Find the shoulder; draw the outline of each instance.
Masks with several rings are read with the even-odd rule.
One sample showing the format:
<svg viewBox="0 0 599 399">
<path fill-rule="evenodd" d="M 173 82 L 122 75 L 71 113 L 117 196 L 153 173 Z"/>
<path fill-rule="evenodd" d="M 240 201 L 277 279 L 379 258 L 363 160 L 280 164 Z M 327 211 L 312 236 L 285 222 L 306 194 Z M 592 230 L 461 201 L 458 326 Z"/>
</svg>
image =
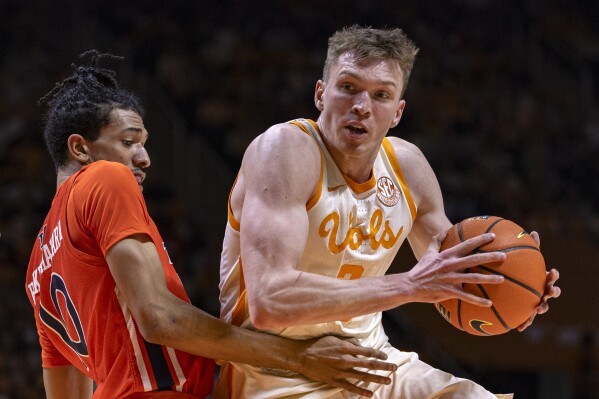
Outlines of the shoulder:
<svg viewBox="0 0 599 399">
<path fill-rule="evenodd" d="M 89 175 L 94 175 L 94 177 L 101 177 L 108 176 L 116 178 L 128 178 L 133 176 L 131 170 L 126 166 L 118 162 L 106 161 L 102 160 L 91 163 L 84 168 L 85 173 Z"/>
<path fill-rule="evenodd" d="M 321 155 L 319 147 L 313 138 L 298 126 L 290 123 L 281 123 L 273 126 L 257 137 L 249 146 L 244 156 L 240 175 L 248 188 L 252 187 L 258 189 L 274 189 L 286 191 L 293 190 L 298 190 L 297 197 L 309 196 L 314 190 L 316 184 L 319 180 L 321 168 Z"/>
<path fill-rule="evenodd" d="M 393 149 L 397 160 L 400 165 L 407 184 L 411 191 L 417 203 L 420 203 L 422 198 L 428 196 L 427 191 L 433 186 L 438 185 L 436 177 L 427 159 L 420 149 L 414 144 L 397 137 L 389 137 L 387 138 Z"/>
<path fill-rule="evenodd" d="M 251 143 L 246 152 L 242 166 L 245 169 L 258 169 L 264 172 L 270 171 L 277 174 L 288 172 L 292 172 L 297 169 L 307 172 L 313 169 L 319 173 L 320 169 L 320 151 L 315 141 L 312 137 L 297 126 L 289 123 L 281 123 L 273 126 L 260 135 Z"/>
<path fill-rule="evenodd" d="M 93 206 L 104 203 L 112 206 L 123 201 L 128 201 L 136 197 L 138 202 L 143 202 L 143 197 L 139 186 L 131 170 L 126 166 L 117 162 L 101 161 L 96 161 L 80 170 L 74 177 L 71 193 L 73 200 Z"/>
<path fill-rule="evenodd" d="M 296 154 L 319 154 L 318 147 L 314 139 L 297 125 L 290 123 L 280 123 L 272 126 L 253 141 L 248 148 L 248 152 L 266 152 L 271 153 L 278 152 L 292 156 Z"/>
<path fill-rule="evenodd" d="M 389 136 L 387 139 L 393 148 L 396 156 L 401 162 L 409 165 L 416 164 L 423 162 L 427 162 L 425 157 L 421 150 L 414 144 L 403 139 L 397 137 Z"/>
<path fill-rule="evenodd" d="M 124 184 L 136 184 L 135 177 L 129 168 L 122 164 L 117 162 L 103 161 L 96 161 L 91 164 L 86 166 L 78 172 L 77 176 L 75 178 L 75 186 L 82 186 L 90 187 L 95 186 L 100 186 L 104 187 L 109 186 L 121 186 Z"/>
<path fill-rule="evenodd" d="M 432 172 L 432 170 L 425 156 L 419 148 L 414 144 L 397 137 L 389 137 L 387 138 L 393 149 L 397 160 L 401 166 L 404 175 L 409 182 L 414 179 L 418 179 Z"/>
</svg>

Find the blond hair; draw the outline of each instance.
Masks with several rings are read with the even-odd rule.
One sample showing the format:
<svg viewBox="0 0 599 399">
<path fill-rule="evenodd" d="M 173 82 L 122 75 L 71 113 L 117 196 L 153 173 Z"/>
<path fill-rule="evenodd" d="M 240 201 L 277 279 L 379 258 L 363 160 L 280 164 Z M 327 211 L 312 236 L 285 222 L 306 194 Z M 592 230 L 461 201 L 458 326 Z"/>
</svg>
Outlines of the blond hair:
<svg viewBox="0 0 599 399">
<path fill-rule="evenodd" d="M 416 46 L 406 35 L 401 29 L 374 29 L 370 27 L 365 27 L 354 25 L 338 31 L 329 38 L 327 54 L 323 70 L 323 81 L 327 81 L 329 77 L 332 66 L 338 60 L 340 56 L 346 53 L 352 53 L 359 60 L 371 58 L 374 59 L 389 59 L 397 61 L 403 74 L 403 85 L 402 96 L 406 88 L 416 56 L 419 50 Z"/>
</svg>

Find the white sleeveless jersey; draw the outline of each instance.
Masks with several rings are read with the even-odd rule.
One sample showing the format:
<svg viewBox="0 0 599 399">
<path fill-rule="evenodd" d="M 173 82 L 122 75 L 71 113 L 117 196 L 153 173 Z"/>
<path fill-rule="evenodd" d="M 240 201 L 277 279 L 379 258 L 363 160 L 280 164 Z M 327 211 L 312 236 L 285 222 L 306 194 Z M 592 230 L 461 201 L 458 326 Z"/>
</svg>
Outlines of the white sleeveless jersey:
<svg viewBox="0 0 599 399">
<path fill-rule="evenodd" d="M 390 142 L 385 138 L 376 158 L 371 176 L 367 182 L 359 184 L 342 174 L 325 146 L 316 123 L 306 119 L 299 119 L 288 122 L 298 126 L 315 140 L 320 149 L 322 162 L 320 180 L 314 196 L 307 204 L 309 220 L 309 233 L 303 256 L 297 266 L 298 270 L 337 278 L 354 279 L 370 276 L 380 276 L 385 274 L 410 230 L 416 214 L 416 207 L 406 183 Z M 249 318 L 240 252 L 240 225 L 232 213 L 229 202 L 229 217 L 225 235 L 221 260 L 220 290 L 221 318 L 230 323 L 255 330 Z M 358 338 L 363 346 L 380 348 L 388 341 L 381 324 L 381 311 L 347 320 L 266 330 L 272 334 L 303 339 L 331 334 Z M 234 365 L 237 371 L 248 368 L 253 376 L 259 369 L 243 365 Z M 246 398 L 263 397 L 256 392 Z M 268 374 L 273 372 L 264 370 Z"/>
</svg>

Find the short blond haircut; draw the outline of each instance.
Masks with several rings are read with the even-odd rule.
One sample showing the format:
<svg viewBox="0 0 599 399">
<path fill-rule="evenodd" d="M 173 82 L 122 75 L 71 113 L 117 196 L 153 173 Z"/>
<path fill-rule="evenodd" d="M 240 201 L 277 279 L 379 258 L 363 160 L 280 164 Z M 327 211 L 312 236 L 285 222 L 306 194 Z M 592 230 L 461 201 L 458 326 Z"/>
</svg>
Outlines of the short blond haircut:
<svg viewBox="0 0 599 399">
<path fill-rule="evenodd" d="M 354 25 L 338 31 L 331 36 L 328 41 L 328 49 L 323 71 L 323 76 L 322 80 L 326 82 L 329 78 L 331 69 L 340 56 L 346 53 L 352 53 L 358 60 L 367 59 L 389 59 L 397 61 L 401 69 L 403 76 L 403 89 L 401 95 L 405 92 L 416 56 L 419 50 L 416 46 L 406 35 L 400 28 L 390 29 L 374 29 L 370 27 L 365 27 Z"/>
</svg>

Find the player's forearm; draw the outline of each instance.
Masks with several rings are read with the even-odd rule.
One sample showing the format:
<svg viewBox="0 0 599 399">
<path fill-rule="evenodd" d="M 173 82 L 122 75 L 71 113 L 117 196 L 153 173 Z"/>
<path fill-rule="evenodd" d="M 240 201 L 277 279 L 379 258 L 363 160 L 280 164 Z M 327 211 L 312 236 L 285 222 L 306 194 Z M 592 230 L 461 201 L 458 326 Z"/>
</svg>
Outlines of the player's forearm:
<svg viewBox="0 0 599 399">
<path fill-rule="evenodd" d="M 407 302 L 409 293 L 402 275 L 367 277 L 356 280 L 349 280 L 300 271 L 296 269 L 303 254 L 307 225 L 294 225 L 285 230 L 282 226 L 283 222 L 278 218 L 267 225 L 259 224 L 260 218 L 246 220 L 249 225 L 245 238 L 242 232 L 241 245 L 245 283 L 249 307 L 249 315 L 254 326 L 263 329 L 345 320 L 361 315 L 369 314 L 395 307 Z M 267 230 L 271 231 L 270 236 L 266 235 Z"/>
<path fill-rule="evenodd" d="M 297 371 L 298 363 L 294 354 L 303 344 L 253 332 L 232 326 L 206 313 L 173 295 L 166 287 L 163 270 L 154 245 L 145 236 L 123 239 L 112 247 L 107 255 L 107 260 L 115 281 L 129 308 L 143 337 L 149 342 L 168 346 L 194 354 L 217 359 L 221 359 L 267 367 L 292 369 Z M 263 348 L 272 348 L 273 354 Z"/>
<path fill-rule="evenodd" d="M 173 297 L 170 305 L 158 310 L 154 320 L 152 333 L 143 337 L 151 342 L 172 347 L 186 352 L 205 357 L 272 368 L 281 368 L 301 372 L 301 364 L 298 353 L 303 347 L 304 343 L 283 338 L 255 332 L 228 324 L 200 310 L 185 302 Z"/>
<path fill-rule="evenodd" d="M 256 328 L 266 329 L 350 319 L 357 316 L 390 309 L 415 300 L 409 282 L 404 274 L 400 274 L 377 277 L 368 277 L 357 280 L 349 280 L 337 279 L 310 273 L 297 272 L 262 285 L 253 294 L 248 286 L 248 293 L 251 321 Z"/>
</svg>

